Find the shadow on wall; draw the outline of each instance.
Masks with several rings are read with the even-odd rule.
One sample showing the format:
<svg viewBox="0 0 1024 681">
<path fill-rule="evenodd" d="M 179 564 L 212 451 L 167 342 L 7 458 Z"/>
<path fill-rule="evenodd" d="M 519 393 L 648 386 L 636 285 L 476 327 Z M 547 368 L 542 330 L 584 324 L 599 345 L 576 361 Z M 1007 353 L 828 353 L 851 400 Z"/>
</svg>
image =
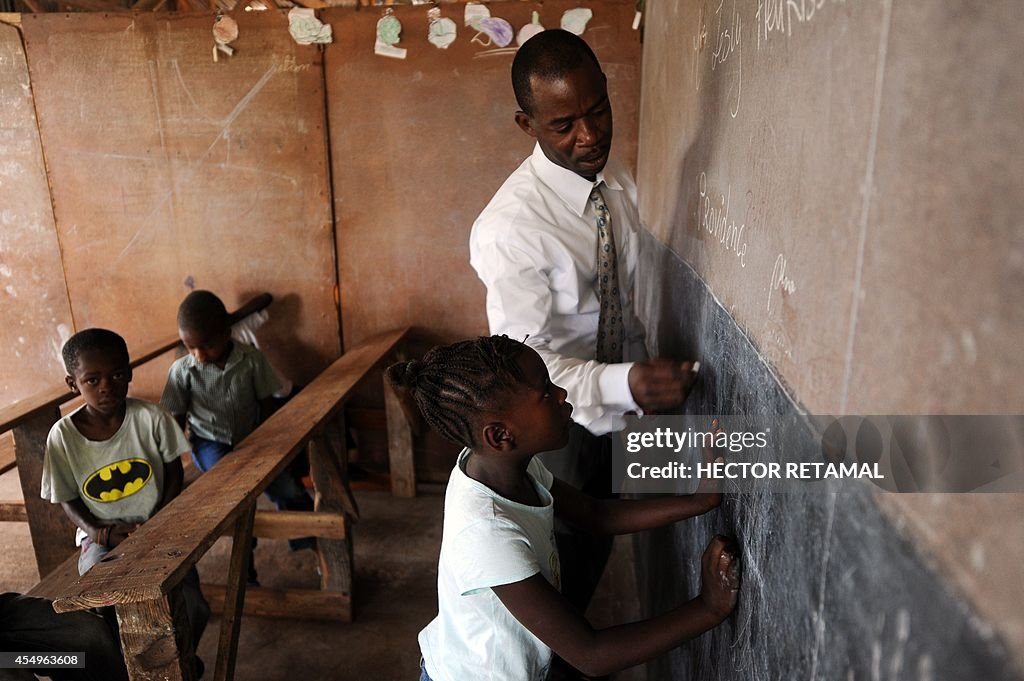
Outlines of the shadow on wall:
<svg viewBox="0 0 1024 681">
<path fill-rule="evenodd" d="M 274 301 L 268 309 L 268 321 L 256 332 L 262 349 L 274 367 L 298 386 L 306 385 L 338 357 L 329 356 L 310 344 L 305 342 L 295 334 L 295 329 L 302 328 L 302 319 L 303 309 L 301 297 L 293 292 L 279 297 L 275 296 Z M 247 290 L 240 293 L 240 299 L 247 300 L 263 292 L 262 290 Z"/>
<path fill-rule="evenodd" d="M 842 493 L 811 491 L 784 494 L 765 491 L 728 495 L 722 507 L 703 517 L 637 536 L 635 544 L 638 583 L 645 616 L 652 616 L 699 593 L 699 560 L 705 546 L 717 532 L 736 536 L 742 550 L 743 580 L 737 611 L 717 629 L 649 664 L 648 679 L 686 681 L 792 679 L 895 679 L 976 681 L 980 679 L 1018 679 L 1005 646 L 941 577 L 931 571 L 906 538 L 880 512 L 873 487 L 867 484 Z M 646 232 L 641 236 L 640 269 L 655 284 L 639 291 L 638 311 L 648 330 L 649 341 L 662 356 L 701 360 L 701 382 L 688 399 L 686 412 L 692 414 L 774 417 L 785 434 L 778 445 L 787 460 L 822 461 L 821 444 L 805 424 L 801 408 L 791 399 L 754 346 L 727 311 L 719 305 L 695 271 Z"/>
</svg>

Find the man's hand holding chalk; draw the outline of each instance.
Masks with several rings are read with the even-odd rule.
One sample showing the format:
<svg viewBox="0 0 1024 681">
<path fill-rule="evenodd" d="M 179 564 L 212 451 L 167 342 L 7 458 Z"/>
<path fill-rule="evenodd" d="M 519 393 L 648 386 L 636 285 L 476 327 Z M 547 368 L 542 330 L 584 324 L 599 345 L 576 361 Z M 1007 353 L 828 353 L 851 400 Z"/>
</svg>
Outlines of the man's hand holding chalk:
<svg viewBox="0 0 1024 681">
<path fill-rule="evenodd" d="M 681 362 L 660 358 L 634 363 L 629 373 L 628 380 L 630 391 L 638 406 L 646 413 L 668 412 L 680 408 L 697 380 L 700 362 Z"/>
</svg>

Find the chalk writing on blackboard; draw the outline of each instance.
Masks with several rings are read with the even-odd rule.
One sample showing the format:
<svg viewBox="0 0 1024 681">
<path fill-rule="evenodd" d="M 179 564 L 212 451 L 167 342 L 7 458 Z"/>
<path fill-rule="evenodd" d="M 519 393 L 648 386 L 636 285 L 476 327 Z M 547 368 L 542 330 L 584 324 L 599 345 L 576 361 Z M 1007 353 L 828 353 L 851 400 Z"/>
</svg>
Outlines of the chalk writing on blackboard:
<svg viewBox="0 0 1024 681">
<path fill-rule="evenodd" d="M 780 253 L 777 258 L 773 267 L 768 295 L 767 312 L 771 311 L 772 298 L 775 291 L 780 290 L 787 294 L 791 294 L 795 292 L 796 288 L 796 284 L 787 274 L 786 270 L 787 266 L 787 262 L 783 254 Z"/>
<path fill-rule="evenodd" d="M 737 226 L 735 219 L 730 220 L 731 196 L 731 184 L 727 188 L 726 194 L 719 193 L 716 201 L 708 189 L 708 182 L 706 173 L 701 171 L 698 182 L 699 194 L 697 221 L 699 229 L 704 229 L 722 245 L 728 251 L 732 251 L 739 259 L 741 267 L 745 267 L 745 258 L 747 251 L 747 243 L 745 239 L 745 222 Z"/>
<path fill-rule="evenodd" d="M 720 0 L 714 13 L 716 17 L 716 27 L 714 31 L 710 65 L 711 71 L 715 71 L 730 61 L 735 63 L 735 82 L 729 87 L 728 94 L 730 98 L 735 90 L 735 101 L 729 110 L 732 118 L 737 117 L 742 91 L 742 22 L 734 0 L 731 13 L 722 12 L 726 0 Z M 708 44 L 708 29 L 703 6 L 701 6 L 697 35 L 693 38 L 693 51 L 699 55 Z M 700 59 L 695 58 L 693 62 L 695 87 L 698 92 L 701 88 L 702 82 Z M 729 58 L 736 54 L 734 59 Z"/>
<path fill-rule="evenodd" d="M 794 24 L 807 24 L 820 14 L 827 1 L 831 4 L 844 3 L 846 0 L 758 0 L 755 17 L 757 21 L 757 46 L 760 50 L 762 37 L 766 43 L 771 33 L 775 32 L 784 33 L 787 38 L 792 35 Z"/>
</svg>

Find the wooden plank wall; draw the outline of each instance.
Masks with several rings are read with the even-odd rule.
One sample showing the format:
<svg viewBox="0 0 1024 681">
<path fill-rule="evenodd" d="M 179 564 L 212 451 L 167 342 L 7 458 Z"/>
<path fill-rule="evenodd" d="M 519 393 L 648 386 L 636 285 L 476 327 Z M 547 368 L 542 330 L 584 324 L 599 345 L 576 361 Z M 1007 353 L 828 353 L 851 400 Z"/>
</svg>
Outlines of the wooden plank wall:
<svg viewBox="0 0 1024 681">
<path fill-rule="evenodd" d="M 61 266 L 60 251 L 55 232 L 49 192 L 29 81 L 29 74 L 20 36 L 16 27 L 0 24 L 0 127 L 0 321 L 0 406 L 31 396 L 62 376 L 60 346 L 73 327 Z"/>
<path fill-rule="evenodd" d="M 331 137 L 338 257 L 345 345 L 353 344 L 379 331 L 406 325 L 424 326 L 445 341 L 487 333 L 483 288 L 469 264 L 468 239 L 472 223 L 502 182 L 532 152 L 531 140 L 514 125 L 515 101 L 511 90 L 510 69 L 515 50 L 498 50 L 470 41 L 475 32 L 463 26 L 464 4 L 444 4 L 441 12 L 459 25 L 457 40 L 446 50 L 435 48 L 426 40 L 428 23 L 425 7 L 394 7 L 394 12 L 404 26 L 399 46 L 409 50 L 405 61 L 376 56 L 372 46 L 381 8 L 356 12 L 337 8 L 322 13 L 333 26 L 337 40 L 326 50 L 327 95 Z M 602 0 L 587 3 L 594 15 L 583 37 L 591 44 L 608 73 L 615 116 L 615 151 L 635 169 L 639 99 L 639 34 L 631 30 L 633 3 Z M 579 6 L 574 0 L 550 0 L 544 3 L 490 3 L 491 14 L 508 20 L 516 30 L 530 20 L 532 10 L 539 10 L 542 25 L 556 28 L 564 11 Z"/>
<path fill-rule="evenodd" d="M 327 179 L 325 125 L 319 49 L 298 46 L 288 34 L 285 14 L 252 12 L 241 15 L 236 56 L 212 63 L 211 15 L 26 15 L 23 29 L 52 191 L 57 232 L 64 254 L 63 264 L 77 328 L 104 325 L 120 331 L 132 346 L 151 341 L 173 329 L 176 307 L 191 286 L 217 291 L 230 309 L 259 291 L 270 291 L 277 299 L 264 341 L 274 363 L 298 381 L 308 381 L 339 353 L 338 322 L 334 299 L 335 271 Z M 135 391 L 158 396 L 166 370 L 166 362 L 137 377 Z"/>
<path fill-rule="evenodd" d="M 92 326 L 114 327 L 134 346 L 150 342 L 173 328 L 176 307 L 191 286 L 213 289 L 231 307 L 263 289 L 276 295 L 263 339 L 272 360 L 294 380 L 305 383 L 337 355 L 342 345 L 334 287 L 340 282 L 340 312 L 346 346 L 387 328 L 414 325 L 436 338 L 451 339 L 485 333 L 484 291 L 468 263 L 468 236 L 473 220 L 508 174 L 531 152 L 531 140 L 516 128 L 509 73 L 513 52 L 472 42 L 473 32 L 462 26 L 463 4 L 441 6 L 460 25 L 458 40 L 446 51 L 428 44 L 426 7 L 396 7 L 409 57 L 399 61 L 372 54 L 378 9 L 333 8 L 320 14 L 334 29 L 335 42 L 325 49 L 296 45 L 288 33 L 285 12 L 239 12 L 240 35 L 234 56 L 212 63 L 211 14 L 25 14 L 22 29 L 41 143 L 52 193 L 52 212 L 40 231 L 50 250 L 39 256 L 19 248 L 19 256 L 50 267 L 40 275 L 50 299 L 60 299 L 66 278 L 65 310 L 43 317 L 29 341 L 52 355 L 60 343 L 53 330 L 61 322 L 71 331 Z M 635 168 L 639 93 L 639 34 L 631 30 L 631 4 L 600 0 L 589 4 L 595 13 L 585 35 L 606 67 L 616 114 L 616 152 Z M 555 27 L 572 0 L 496 3 L 490 9 L 519 29 L 537 8 L 545 25 Z M 169 357 L 136 374 L 134 393 L 154 399 L 163 385 Z M 40 165 L 32 186 L 19 178 L 19 191 L 32 192 L 45 216 L 51 200 Z M 46 380 L 59 380 L 59 365 L 46 369 Z M 20 45 L 12 27 L 3 44 Z M 4 105 L 18 97 L 4 93 Z"/>
</svg>

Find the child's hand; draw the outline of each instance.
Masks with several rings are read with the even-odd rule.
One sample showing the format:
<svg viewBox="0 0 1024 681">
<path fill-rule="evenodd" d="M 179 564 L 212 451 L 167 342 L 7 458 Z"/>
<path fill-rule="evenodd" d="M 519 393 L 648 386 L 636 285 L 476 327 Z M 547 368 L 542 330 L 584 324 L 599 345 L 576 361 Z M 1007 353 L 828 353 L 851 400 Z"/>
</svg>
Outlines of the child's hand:
<svg viewBox="0 0 1024 681">
<path fill-rule="evenodd" d="M 722 535 L 716 535 L 709 544 L 702 557 L 702 584 L 699 598 L 711 614 L 722 621 L 735 609 L 740 583 L 740 564 L 738 550 L 734 540 Z"/>
<path fill-rule="evenodd" d="M 116 523 L 110 527 L 108 538 L 108 546 L 112 548 L 115 547 L 125 540 L 130 534 L 140 527 L 140 523 L 125 524 L 127 523 Z"/>
<path fill-rule="evenodd" d="M 707 504 L 707 510 L 710 510 L 720 505 L 722 500 L 722 495 L 720 487 L 720 483 L 717 477 L 710 476 L 701 479 L 695 493 L 697 495 L 702 495 Z M 724 463 L 725 459 L 721 455 L 716 458 L 714 448 L 705 445 L 703 449 L 704 462 L 707 464 L 718 463 Z M 717 439 L 718 434 L 723 432 L 717 419 L 713 419 L 711 426 L 711 431 Z"/>
</svg>

